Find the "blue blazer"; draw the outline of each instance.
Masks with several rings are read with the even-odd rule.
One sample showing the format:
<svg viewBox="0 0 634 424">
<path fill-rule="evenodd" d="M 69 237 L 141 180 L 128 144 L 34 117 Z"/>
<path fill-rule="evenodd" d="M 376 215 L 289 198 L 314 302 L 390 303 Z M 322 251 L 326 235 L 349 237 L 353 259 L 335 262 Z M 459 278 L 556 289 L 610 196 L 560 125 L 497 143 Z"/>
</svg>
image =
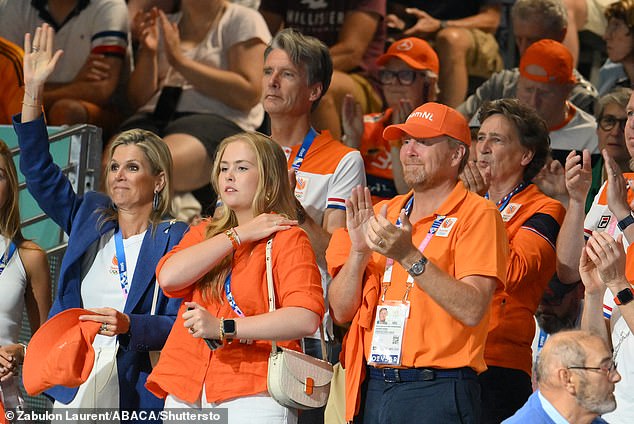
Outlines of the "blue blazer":
<svg viewBox="0 0 634 424">
<path fill-rule="evenodd" d="M 44 212 L 60 226 L 69 237 L 67 249 L 61 264 L 56 297 L 48 318 L 62 311 L 71 308 L 82 307 L 81 291 L 82 261 L 85 255 L 96 255 L 96 244 L 102 235 L 116 228 L 116 222 L 109 222 L 99 225 L 100 210 L 112 205 L 111 199 L 102 193 L 90 192 L 83 197 L 77 196 L 68 180 L 54 163 L 49 151 L 49 142 L 43 118 L 22 124 L 20 115 L 15 115 L 13 124 L 21 147 L 20 168 L 25 177 L 28 189 Z M 149 374 L 152 370 L 148 352 L 162 348 L 175 320 L 181 300 L 168 298 L 159 290 L 155 315 L 150 315 L 155 285 L 155 269 L 160 258 L 179 242 L 187 228 L 187 224 L 180 222 L 163 222 L 155 228 L 149 227 L 143 241 L 124 311 L 130 318 L 130 329 L 128 334 L 118 336 L 119 347 L 117 361 L 120 397 L 120 410 L 137 410 L 141 408 L 162 409 L 164 402 L 145 389 L 144 385 Z M 78 388 L 56 386 L 45 393 L 61 403 L 69 403 L 76 395 Z M 88 267 L 94 258 L 87 258 Z"/>
<path fill-rule="evenodd" d="M 511 417 L 505 420 L 502 424 L 520 424 L 524 423 L 529 424 L 555 424 L 555 422 L 546 412 L 543 408 L 537 392 L 536 390 L 529 398 L 525 405 L 521 408 Z M 592 424 L 607 424 L 606 421 L 599 417 L 596 417 L 592 422 Z"/>
</svg>

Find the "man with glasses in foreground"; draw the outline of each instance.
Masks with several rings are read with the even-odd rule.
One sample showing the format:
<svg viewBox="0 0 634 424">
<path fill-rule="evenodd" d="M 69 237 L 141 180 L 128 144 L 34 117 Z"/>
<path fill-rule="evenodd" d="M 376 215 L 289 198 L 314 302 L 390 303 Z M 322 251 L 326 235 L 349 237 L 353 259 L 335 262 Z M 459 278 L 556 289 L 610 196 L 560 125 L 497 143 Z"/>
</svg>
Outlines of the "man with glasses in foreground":
<svg viewBox="0 0 634 424">
<path fill-rule="evenodd" d="M 615 384 L 620 381 L 621 377 L 612 358 L 610 350 L 602 338 L 587 331 L 562 331 L 548 338 L 539 357 L 536 374 L 539 390 L 532 394 L 526 404 L 502 424 L 516 424 L 520 423 L 543 424 L 558 423 L 591 424 L 606 423 L 600 416 L 616 409 L 616 401 L 614 395 Z"/>
<path fill-rule="evenodd" d="M 342 109 L 343 143 L 360 151 L 364 159 L 367 182 L 374 203 L 390 199 L 398 194 L 405 194 L 409 190 L 403 179 L 402 170 L 399 158 L 399 147 L 390 145 L 383 137 L 383 131 L 389 124 L 403 124 L 416 105 L 436 100 L 438 89 L 439 59 L 435 52 L 427 42 L 419 38 L 411 37 L 394 42 L 384 54 L 377 59 L 377 65 L 381 67 L 379 74 L 383 95 L 388 107 L 384 112 L 363 115 L 361 105 L 355 101 L 352 95 L 345 96 Z"/>
</svg>

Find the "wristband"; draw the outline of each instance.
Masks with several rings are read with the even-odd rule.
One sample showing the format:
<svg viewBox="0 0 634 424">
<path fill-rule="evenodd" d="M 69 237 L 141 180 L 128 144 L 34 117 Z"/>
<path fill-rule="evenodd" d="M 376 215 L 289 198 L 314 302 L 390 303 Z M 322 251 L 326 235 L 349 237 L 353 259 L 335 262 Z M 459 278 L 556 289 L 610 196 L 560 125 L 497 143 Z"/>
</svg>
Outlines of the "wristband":
<svg viewBox="0 0 634 424">
<path fill-rule="evenodd" d="M 617 225 L 621 232 L 624 232 L 627 227 L 634 223 L 634 218 L 631 213 L 626 216 L 626 217 L 619 221 L 618 221 Z"/>
<path fill-rule="evenodd" d="M 235 230 L 235 228 L 231 228 L 231 229 L 225 231 L 225 234 L 229 239 L 232 244 L 234 250 L 237 250 L 241 243 L 241 242 L 237 233 Z"/>
<path fill-rule="evenodd" d="M 634 289 L 633 291 L 631 287 L 622 290 L 618 292 L 616 296 L 614 298 L 615 303 L 620 306 L 625 305 L 629 303 L 633 300 L 634 300 Z"/>
<path fill-rule="evenodd" d="M 221 342 L 223 341 L 225 337 L 224 324 L 224 318 L 220 318 L 219 325 L 219 339 Z"/>
</svg>

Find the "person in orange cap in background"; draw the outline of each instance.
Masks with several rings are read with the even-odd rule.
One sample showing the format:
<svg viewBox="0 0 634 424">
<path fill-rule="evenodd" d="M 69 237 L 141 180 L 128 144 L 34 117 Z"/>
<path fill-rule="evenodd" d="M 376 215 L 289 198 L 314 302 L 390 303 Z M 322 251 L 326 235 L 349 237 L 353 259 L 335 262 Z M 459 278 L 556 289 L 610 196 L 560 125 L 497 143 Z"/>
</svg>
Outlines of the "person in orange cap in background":
<svg viewBox="0 0 634 424">
<path fill-rule="evenodd" d="M 150 353 L 161 349 L 174 322 L 181 299 L 167 299 L 154 280 L 157 261 L 178 242 L 187 228 L 185 223 L 166 220 L 171 204 L 172 162 L 168 147 L 159 137 L 149 131 L 131 130 L 117 136 L 107 153 L 106 193 L 88 192 L 83 195 L 76 194 L 68 179 L 54 163 L 49 151 L 49 141 L 42 109 L 43 86 L 61 57 L 62 51 L 53 52 L 53 29 L 46 24 L 36 29 L 34 36 L 26 33 L 24 63 L 25 93 L 21 115 L 14 116 L 13 123 L 21 149 L 20 166 L 28 189 L 44 212 L 68 234 L 68 245 L 61 263 L 57 294 L 49 316 L 71 308 L 82 307 L 93 311 L 77 319 L 97 321 L 101 327 L 93 345 L 97 352 L 93 371 L 87 381 L 79 387 L 54 386 L 46 394 L 55 399 L 54 409 L 91 407 L 116 408 L 122 410 L 163 409 L 163 402 L 145 389 L 144 383 L 152 368 Z"/>
<path fill-rule="evenodd" d="M 404 124 L 387 126 L 383 134 L 388 141 L 402 141 L 400 154 L 405 180 L 413 191 L 378 204 L 373 209 L 369 188 L 357 187 L 346 202 L 347 228 L 334 232 L 327 251 L 328 268 L 333 278 L 328 294 L 331 315 L 336 324 L 351 324 L 343 347 L 342 364 L 346 371 L 346 421 L 361 413 L 365 424 L 418 421 L 478 423 L 480 418 L 480 390 L 476 374 L 485 370 L 484 349 L 491 299 L 497 285 L 505 283 L 508 243 L 504 224 L 494 204 L 467 190 L 458 177 L 467 162 L 471 141 L 469 128 L 463 116 L 445 105 L 429 102 L 413 111 Z M 375 326 L 378 310 L 388 308 L 390 325 Z M 365 390 L 365 403 L 360 405 L 360 393 Z"/>
<path fill-rule="evenodd" d="M 404 123 L 415 106 L 436 100 L 438 92 L 439 59 L 436 53 L 426 41 L 415 37 L 411 37 L 394 42 L 385 53 L 377 59 L 377 65 L 381 67 L 378 73 L 384 98 L 388 107 L 384 112 L 362 115 L 361 107 L 352 96 L 345 96 L 342 108 L 342 122 L 344 134 L 342 140 L 346 145 L 360 150 L 364 159 L 367 182 L 374 203 L 390 199 L 398 194 L 404 194 L 409 190 L 403 179 L 399 156 L 399 146 L 391 146 L 383 137 L 383 131 L 387 125 Z"/>
</svg>

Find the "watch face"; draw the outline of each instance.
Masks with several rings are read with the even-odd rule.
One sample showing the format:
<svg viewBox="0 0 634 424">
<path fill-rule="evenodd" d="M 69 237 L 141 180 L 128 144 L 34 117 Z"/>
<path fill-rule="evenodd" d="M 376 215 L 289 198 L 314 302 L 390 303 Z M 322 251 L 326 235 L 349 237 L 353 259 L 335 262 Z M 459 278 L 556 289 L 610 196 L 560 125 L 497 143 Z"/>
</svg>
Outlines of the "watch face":
<svg viewBox="0 0 634 424">
<path fill-rule="evenodd" d="M 409 271 L 409 273 L 415 276 L 421 275 L 424 272 L 426 263 L 427 262 L 426 258 L 420 258 L 422 259 L 414 263 L 411 267 Z"/>
<path fill-rule="evenodd" d="M 620 301 L 622 305 L 624 305 L 630 302 L 634 299 L 634 295 L 630 289 L 626 289 L 621 291 L 617 294 L 617 296 Z"/>
<path fill-rule="evenodd" d="M 235 320 L 231 319 L 228 319 L 223 321 L 224 329 L 225 334 L 230 335 L 235 334 L 236 330 Z"/>
</svg>

